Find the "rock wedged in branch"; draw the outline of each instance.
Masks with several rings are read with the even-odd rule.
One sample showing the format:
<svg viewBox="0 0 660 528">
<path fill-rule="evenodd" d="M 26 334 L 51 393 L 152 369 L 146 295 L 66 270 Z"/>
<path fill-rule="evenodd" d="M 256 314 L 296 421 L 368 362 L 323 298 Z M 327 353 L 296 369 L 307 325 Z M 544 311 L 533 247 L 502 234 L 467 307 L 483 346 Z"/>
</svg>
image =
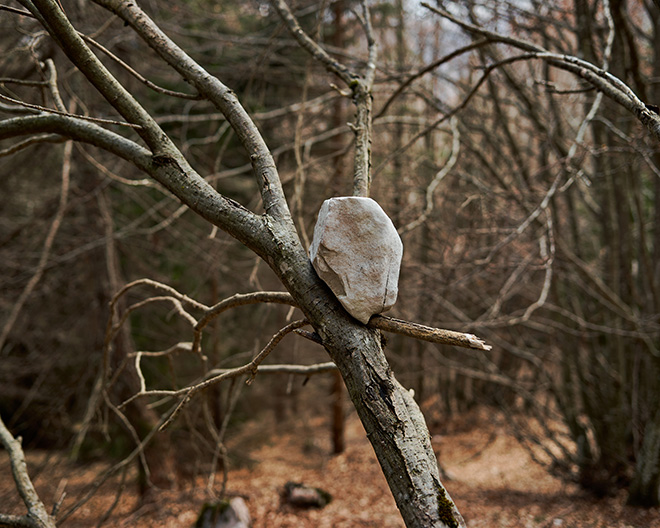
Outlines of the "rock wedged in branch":
<svg viewBox="0 0 660 528">
<path fill-rule="evenodd" d="M 398 281 L 403 250 L 403 244 L 391 220 L 375 200 L 364 197 L 340 197 L 326 200 L 320 209 L 310 250 L 312 265 L 320 277 L 329 287 L 344 307 L 353 317 L 366 324 L 372 315 L 381 313 L 392 307 L 396 300 L 398 292 Z"/>
</svg>

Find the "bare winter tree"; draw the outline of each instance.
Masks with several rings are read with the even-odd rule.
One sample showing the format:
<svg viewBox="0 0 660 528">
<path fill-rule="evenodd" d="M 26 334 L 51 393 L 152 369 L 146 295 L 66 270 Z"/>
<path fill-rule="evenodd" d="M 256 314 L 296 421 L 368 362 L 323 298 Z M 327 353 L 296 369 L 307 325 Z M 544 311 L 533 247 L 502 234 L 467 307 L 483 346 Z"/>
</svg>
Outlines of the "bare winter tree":
<svg viewBox="0 0 660 528">
<path fill-rule="evenodd" d="M 473 335 L 437 330 L 377 316 L 366 327 L 349 316 L 313 270 L 294 225 L 273 158 L 257 127 L 231 90 L 178 47 L 136 3 L 120 0 L 101 0 L 94 2 L 121 19 L 186 83 L 223 114 L 249 156 L 263 206 L 263 214 L 256 213 L 216 191 L 194 168 L 149 112 L 127 90 L 92 51 L 95 41 L 77 32 L 58 2 L 49 0 L 20 1 L 26 10 L 8 8 L 15 16 L 35 18 L 74 65 L 121 118 L 109 120 L 75 114 L 62 107 L 30 104 L 5 95 L 5 104 L 29 114 L 3 120 L 0 126 L 0 139 L 29 136 L 41 141 L 63 138 L 94 145 L 127 161 L 163 185 L 191 210 L 243 243 L 270 266 L 290 295 L 285 301 L 301 309 L 306 319 L 288 326 L 272 339 L 273 347 L 283 335 L 307 323 L 315 330 L 308 336 L 323 345 L 342 375 L 351 398 L 370 439 L 407 526 L 465 526 L 462 518 L 440 481 L 437 464 L 423 416 L 410 393 L 397 382 L 384 357 L 379 329 L 419 336 L 426 339 L 483 349 L 489 348 Z M 333 58 L 303 32 L 285 2 L 273 4 L 300 45 L 342 81 L 355 102 L 356 114 L 352 127 L 355 134 L 354 195 L 368 196 L 371 181 L 370 160 L 372 87 L 377 56 L 367 6 L 363 2 L 361 15 L 370 53 L 364 71 L 359 74 Z M 165 425 L 176 416 L 177 410 L 205 385 L 201 384 L 181 393 L 178 403 L 163 420 Z M 186 297 L 182 304 L 212 313 L 213 308 L 208 309 Z M 260 362 L 255 360 L 240 372 L 254 372 Z M 259 301 L 280 301 L 275 293 Z M 17 150 L 28 145 L 24 142 L 13 147 Z M 267 347 L 257 359 L 267 354 L 271 347 Z M 224 379 L 222 372 L 213 381 Z M 203 327 L 202 319 L 193 324 Z M 145 444 L 154 434 L 141 441 Z M 142 384 L 137 396 L 144 392 Z M 51 98 L 57 100 L 54 89 Z"/>
<path fill-rule="evenodd" d="M 65 142 L 60 205 L 41 254 L 45 264 L 68 194 L 68 161 L 73 143 L 91 145 L 157 182 L 182 204 L 168 208 L 165 225 L 189 209 L 248 248 L 272 269 L 286 292 L 257 292 L 204 304 L 155 280 L 134 281 L 123 287 L 112 242 L 116 235 L 108 194 L 102 192 L 96 202 L 106 237 L 105 251 L 113 305 L 104 345 L 104 377 L 98 381 L 76 445 L 79 447 L 97 403 L 103 400 L 127 427 L 137 447 L 126 461 L 141 459 L 145 472 L 158 466 L 150 463 L 148 447 L 159 440 L 167 448 L 167 435 L 159 432 L 195 405 L 203 391 L 225 380 L 253 379 L 257 372 L 279 371 L 307 375 L 338 368 L 372 444 L 407 526 L 465 526 L 441 481 L 424 419 L 413 397 L 397 381 L 385 359 L 380 331 L 486 351 L 488 347 L 472 335 L 445 331 L 375 315 L 366 326 L 351 318 L 312 269 L 304 247 L 306 225 L 301 214 L 308 147 L 301 142 L 302 122 L 297 120 L 295 195 L 287 204 L 280 175 L 285 162 L 274 155 L 242 103 L 220 78 L 194 59 L 161 29 L 169 26 L 157 23 L 132 0 L 96 0 L 88 6 L 106 22 L 91 36 L 78 32 L 71 21 L 80 5 L 51 0 L 19 0 L 22 7 L 3 7 L 12 16 L 31 20 L 37 26 L 26 55 L 33 66 L 30 72 L 23 65 L 2 81 L 16 90 L 1 92 L 2 110 L 10 116 L 0 122 L 0 139 L 12 141 L 2 152 L 3 157 L 22 152 L 45 143 Z M 424 293 L 410 313 L 420 318 L 432 302 L 451 314 L 461 324 L 486 332 L 498 345 L 543 374 L 526 384 L 508 378 L 497 370 L 484 353 L 485 372 L 443 358 L 442 368 L 516 389 L 534 407 L 533 390 L 552 381 L 553 367 L 566 367 L 568 386 L 575 387 L 570 350 L 545 371 L 545 356 L 526 351 L 529 341 L 543 351 L 560 327 L 581 349 L 593 333 L 606 326 L 585 321 L 584 313 L 594 302 L 615 314 L 607 322 L 611 336 L 633 336 L 653 351 L 652 310 L 637 318 L 638 308 L 601 280 L 589 278 L 589 267 L 561 238 L 563 209 L 555 203 L 576 188 L 582 173 L 576 150 L 592 125 L 604 95 L 598 95 L 586 105 L 585 115 L 576 128 L 575 146 L 566 147 L 560 132 L 549 128 L 513 68 L 522 64 L 542 64 L 603 93 L 613 105 L 641 124 L 654 141 L 660 137 L 660 118 L 609 66 L 616 24 L 623 32 L 627 22 L 611 17 L 618 12 L 604 2 L 603 16 L 608 30 L 601 57 L 556 46 L 562 23 L 548 29 L 543 45 L 482 28 L 474 9 L 477 3 L 465 2 L 465 11 L 426 5 L 437 21 L 448 20 L 473 37 L 473 42 L 428 64 L 426 54 L 417 73 L 405 73 L 403 3 L 398 3 L 395 71 L 384 76 L 398 86 L 377 114 L 384 122 L 397 99 L 411 93 L 440 115 L 435 121 L 404 142 L 402 120 L 396 121 L 394 152 L 371 171 L 372 100 L 379 60 L 375 28 L 365 2 L 360 2 L 353 14 L 362 28 L 363 57 L 322 46 L 283 0 L 270 2 L 284 28 L 309 57 L 341 85 L 323 99 L 352 100 L 355 116 L 349 127 L 353 134 L 352 194 L 367 197 L 382 167 L 425 137 L 428 152 L 435 148 L 430 132 L 448 123 L 449 145 L 444 166 L 420 171 L 423 205 L 411 214 L 397 193 L 396 214 L 406 243 L 416 234 L 427 249 L 437 235 L 438 192 L 452 171 L 464 172 L 463 181 L 445 194 L 458 194 L 457 206 L 445 214 L 472 212 L 474 189 L 505 197 L 503 212 L 487 211 L 493 222 L 477 234 L 479 251 L 461 253 L 458 236 L 449 261 L 443 265 L 449 282 L 452 277 L 467 278 L 445 297 L 444 290 L 427 276 L 420 289 Z M 143 362 L 188 353 L 205 363 L 204 333 L 217 315 L 242 304 L 275 303 L 300 308 L 304 318 L 285 325 L 250 362 L 233 369 L 208 369 L 205 364 L 200 380 L 170 391 L 149 386 L 142 371 Z M 238 202 L 211 185 L 220 155 L 213 152 L 208 167 L 190 154 L 202 144 L 211 152 L 219 138 L 233 132 L 250 161 L 249 169 L 261 203 Z M 195 116 L 158 115 L 146 98 L 140 101 L 127 89 L 133 82 L 174 98 L 174 101 L 205 101 L 223 123 L 206 137 L 175 141 L 167 126 L 177 119 L 190 123 Z M 164 303 L 171 306 L 189 339 L 159 352 L 135 352 L 127 324 L 130 316 L 149 304 Z M 146 45 L 160 60 L 159 68 L 173 74 L 166 90 L 146 79 L 97 41 L 118 17 L 131 54 Z M 458 103 L 458 81 L 449 102 L 415 83 L 451 60 L 475 52 L 479 66 L 476 83 L 469 84 Z M 285 335 L 294 332 L 324 346 L 332 362 L 311 366 L 260 364 Z M 651 464 L 639 464 L 638 493 L 644 500 L 657 489 L 658 474 L 646 470 L 657 460 L 657 420 L 649 422 L 648 435 L 637 446 Z M 84 90 L 65 85 L 71 104 L 64 104 L 54 63 L 50 60 L 54 47 L 64 53 L 87 82 Z M 564 274 L 585 279 L 588 295 L 563 305 L 558 300 L 559 253 L 570 270 Z M 0 335 L 0 343 L 7 340 L 26 299 L 42 276 L 42 265 L 19 296 Z M 500 265 L 505 249 L 520 245 L 520 258 L 493 292 L 491 265 Z M 576 414 L 580 409 L 557 399 L 578 444 L 599 431 L 586 430 Z M 585 467 L 599 466 L 594 453 L 562 451 L 571 462 L 585 462 Z M 148 398 L 165 398 L 171 404 L 167 411 L 157 415 L 143 404 Z M 614 364 L 626 354 L 624 345 L 608 349 L 607 362 L 600 355 L 594 364 Z M 514 209 L 522 220 L 505 238 L 496 238 Z M 126 300 L 140 289 L 156 289 L 158 295 L 132 303 Z M 420 251 L 420 262 L 434 274 L 436 264 L 426 250 Z M 138 183 L 114 174 L 99 161 L 90 161 L 124 185 Z M 462 112 L 478 99 L 492 113 Z M 588 402 L 602 394 L 586 384 L 580 397 Z M 555 164 L 563 168 L 548 182 L 539 177 Z M 39 78 L 30 85 L 41 99 L 30 99 L 34 92 L 22 91 L 30 74 Z M 343 124 L 332 119 L 328 137 L 337 138 Z M 548 112 L 559 122 L 564 111 L 548 102 Z M 339 140 L 332 151 L 336 163 L 346 150 Z M 511 105 L 501 94 L 510 89 L 520 100 Z M 500 173 L 502 165 L 516 165 L 512 175 Z M 400 193 L 407 182 L 397 179 L 391 187 Z M 518 329 L 531 327 L 537 334 L 519 334 Z M 546 309 L 560 322 L 547 323 Z M 147 423 L 146 430 L 137 430 L 131 423 Z M 220 451 L 223 425 L 215 437 Z M 516 313 L 505 313 L 514 298 Z M 418 365 L 423 365 L 424 351 L 418 350 Z M 607 395 L 627 397 L 615 388 Z M 112 68 L 132 77 L 126 82 Z M 524 115 L 524 124 L 507 117 Z M 623 223 L 627 214 L 622 210 L 617 220 Z M 456 297 L 470 306 L 460 309 Z"/>
<path fill-rule="evenodd" d="M 418 70 L 421 76 L 470 51 L 471 75 L 448 81 L 461 94 L 458 106 L 435 100 L 446 116 L 461 108 L 471 109 L 460 114 L 461 156 L 453 177 L 455 187 L 445 186 L 445 199 L 456 193 L 454 210 L 477 204 L 472 216 L 465 215 L 453 240 L 455 247 L 469 246 L 467 258 L 459 254 L 439 269 L 456 274 L 455 283 L 463 285 L 435 298 L 439 310 L 463 321 L 493 342 L 504 356 L 481 357 L 480 366 L 442 356 L 440 362 L 472 378 L 510 388 L 516 402 L 524 401 L 525 413 L 518 419 L 510 415 L 521 440 L 541 450 L 553 471 L 600 495 L 628 487 L 630 504 L 658 504 L 660 484 L 657 459 L 658 425 L 656 412 L 658 359 L 657 293 L 659 284 L 652 257 L 658 250 L 658 116 L 655 98 L 657 51 L 646 44 L 656 41 L 658 10 L 655 4 L 636 5 L 626 2 L 576 2 L 571 5 L 533 3 L 535 9 L 504 3 L 463 1 L 423 5 L 470 40 L 465 46 Z M 512 408 L 505 396 L 490 395 L 503 409 Z M 468 303 L 461 300 L 483 285 L 490 285 Z M 414 81 L 414 75 L 399 87 L 400 92 Z M 507 269 L 493 281 L 493 269 Z"/>
</svg>

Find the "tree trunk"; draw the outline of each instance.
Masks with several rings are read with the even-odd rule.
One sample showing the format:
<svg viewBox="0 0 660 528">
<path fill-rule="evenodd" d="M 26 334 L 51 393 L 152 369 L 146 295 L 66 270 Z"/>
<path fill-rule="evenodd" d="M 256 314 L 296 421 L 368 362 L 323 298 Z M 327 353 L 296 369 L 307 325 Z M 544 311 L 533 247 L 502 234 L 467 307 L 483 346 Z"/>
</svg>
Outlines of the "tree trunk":
<svg viewBox="0 0 660 528">
<path fill-rule="evenodd" d="M 637 454 L 635 470 L 629 491 L 628 504 L 637 506 L 652 507 L 660 506 L 660 408 L 651 414 L 645 425 L 641 448 Z M 649 279 L 654 303 L 660 298 L 660 231 L 660 183 L 658 177 L 654 179 L 653 216 L 654 221 L 653 244 L 653 250 L 655 269 L 651 270 Z M 653 76 L 660 75 L 660 29 L 660 9 L 653 4 L 649 4 L 648 11 L 653 23 L 653 47 L 654 61 Z M 654 375 L 649 379 L 656 379 L 660 371 L 660 367 L 656 357 L 648 357 L 653 366 L 651 371 Z M 655 84 L 651 86 L 651 96 L 654 103 L 660 96 L 660 86 Z M 657 388 L 657 384 L 651 383 L 656 397 L 651 396 L 650 400 L 657 403 L 660 392 Z M 660 154 L 656 153 L 653 158 L 656 165 L 660 162 Z M 658 305 L 653 306 L 657 314 Z"/>
<path fill-rule="evenodd" d="M 343 399 L 344 391 L 342 378 L 340 373 L 335 371 L 332 376 L 333 377 L 332 384 L 332 454 L 339 454 L 343 452 L 345 448 L 345 420 Z"/>
<path fill-rule="evenodd" d="M 382 349 L 380 332 L 366 327 L 348 315 L 334 296 L 316 275 L 306 254 L 297 239 L 291 240 L 292 231 L 285 226 L 271 225 L 275 243 L 281 250 L 270 252 L 269 264 L 279 276 L 319 335 L 324 346 L 342 374 L 348 392 L 375 452 L 403 518 L 408 528 L 449 527 L 453 528 L 465 526 L 464 521 L 441 482 L 436 458 L 431 445 L 430 436 L 423 416 L 413 397 L 396 380 L 386 360 Z"/>
<path fill-rule="evenodd" d="M 630 488 L 628 499 L 628 505 L 647 507 L 655 507 L 660 506 L 660 410 L 658 410 L 652 419 L 646 425 L 642 447 L 637 456 L 637 461 L 634 478 Z"/>
</svg>

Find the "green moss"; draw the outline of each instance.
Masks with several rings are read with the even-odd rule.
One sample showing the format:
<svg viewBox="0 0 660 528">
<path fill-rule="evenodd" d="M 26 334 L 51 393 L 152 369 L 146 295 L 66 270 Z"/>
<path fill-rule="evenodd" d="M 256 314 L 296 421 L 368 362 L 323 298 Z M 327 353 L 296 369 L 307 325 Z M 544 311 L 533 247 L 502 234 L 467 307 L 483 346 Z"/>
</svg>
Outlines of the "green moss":
<svg viewBox="0 0 660 528">
<path fill-rule="evenodd" d="M 452 528 L 458 528 L 460 525 L 455 516 L 455 508 L 453 502 L 447 495 L 444 489 L 438 484 L 436 484 L 437 488 L 438 506 L 438 512 L 440 520 L 446 525 Z"/>
</svg>

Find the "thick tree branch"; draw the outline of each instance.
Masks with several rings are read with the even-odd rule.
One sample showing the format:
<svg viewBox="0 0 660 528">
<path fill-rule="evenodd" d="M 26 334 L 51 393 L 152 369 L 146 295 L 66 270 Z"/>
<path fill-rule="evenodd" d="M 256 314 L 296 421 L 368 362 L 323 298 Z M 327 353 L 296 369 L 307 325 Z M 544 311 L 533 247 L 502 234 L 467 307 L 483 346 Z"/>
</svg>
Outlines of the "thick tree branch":
<svg viewBox="0 0 660 528">
<path fill-rule="evenodd" d="M 210 74 L 188 55 L 161 30 L 135 2 L 123 0 L 93 0 L 99 5 L 113 12 L 123 20 L 168 64 L 176 71 L 202 95 L 215 105 L 223 114 L 231 125 L 250 157 L 257 184 L 260 190 L 265 212 L 278 222 L 282 222 L 295 231 L 274 161 L 270 152 L 256 126 L 231 90 L 218 79 Z"/>
<path fill-rule="evenodd" d="M 151 153 L 146 149 L 135 142 L 98 125 L 69 115 L 44 114 L 16 117 L 0 121 L 0 140 L 26 135 L 45 134 L 57 134 L 66 138 L 96 146 L 114 154 L 136 165 L 141 169 L 151 166 Z"/>
<path fill-rule="evenodd" d="M 264 245 L 271 242 L 263 219 L 232 200 L 220 194 L 208 183 L 189 167 L 186 172 L 174 159 L 161 161 L 153 157 L 149 150 L 122 136 L 92 123 L 68 116 L 44 114 L 41 115 L 18 117 L 0 121 L 0 140 L 23 135 L 49 133 L 55 133 L 74 140 L 96 146 L 114 154 L 130 162 L 160 183 L 194 211 L 221 228 L 260 254 L 264 254 Z"/>
</svg>

